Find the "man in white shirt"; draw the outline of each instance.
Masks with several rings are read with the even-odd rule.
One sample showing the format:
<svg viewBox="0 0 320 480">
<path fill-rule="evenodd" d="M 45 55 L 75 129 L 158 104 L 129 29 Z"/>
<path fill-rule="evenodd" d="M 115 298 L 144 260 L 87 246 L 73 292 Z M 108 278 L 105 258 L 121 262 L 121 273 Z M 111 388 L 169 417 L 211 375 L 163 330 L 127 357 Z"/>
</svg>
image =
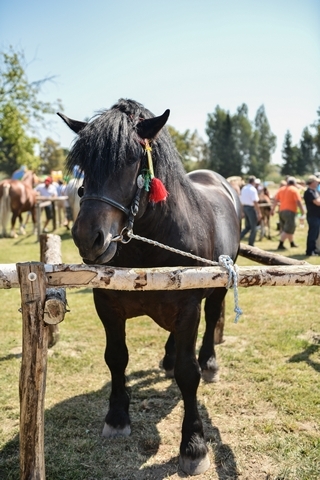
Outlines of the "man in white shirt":
<svg viewBox="0 0 320 480">
<path fill-rule="evenodd" d="M 255 186 L 256 177 L 250 176 L 247 184 L 242 189 L 240 195 L 240 200 L 242 204 L 245 221 L 245 228 L 241 231 L 240 240 L 249 232 L 250 232 L 248 244 L 251 246 L 254 246 L 256 235 L 256 231 L 258 223 L 261 219 L 261 214 L 260 209 L 258 203 L 259 199 L 257 190 Z"/>
<path fill-rule="evenodd" d="M 57 190 L 56 188 L 52 183 L 52 179 L 51 177 L 47 177 L 44 182 L 37 185 L 35 189 L 41 197 L 54 197 L 58 196 Z M 44 225 L 43 232 L 46 233 L 48 232 L 47 228 L 46 228 L 50 220 L 53 218 L 52 205 L 51 205 L 44 207 L 45 209 L 46 219 Z"/>
</svg>

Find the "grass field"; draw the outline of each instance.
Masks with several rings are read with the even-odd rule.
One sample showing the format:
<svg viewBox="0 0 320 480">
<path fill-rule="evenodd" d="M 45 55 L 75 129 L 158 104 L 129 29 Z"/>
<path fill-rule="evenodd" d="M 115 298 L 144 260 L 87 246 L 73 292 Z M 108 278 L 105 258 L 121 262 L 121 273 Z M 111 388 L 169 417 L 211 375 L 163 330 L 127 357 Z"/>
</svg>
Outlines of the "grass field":
<svg viewBox="0 0 320 480">
<path fill-rule="evenodd" d="M 234 305 L 232 291 L 227 296 L 225 342 L 217 346 L 217 355 L 220 366 L 220 383 L 199 385 L 198 398 L 212 465 L 207 473 L 195 478 L 218 480 L 318 480 L 320 475 L 320 311 L 318 287 L 255 287 L 239 290 L 239 301 L 243 314 L 238 324 L 234 324 Z M 60 327 L 60 341 L 49 351 L 45 419 L 46 480 L 90 480 L 177 479 L 186 477 L 178 468 L 178 456 L 183 405 L 175 381 L 166 380 L 159 366 L 167 334 L 146 316 L 127 321 L 127 340 L 130 356 L 127 372 L 132 399 L 131 404 L 132 434 L 130 438 L 109 440 L 100 437 L 110 391 L 110 374 L 104 362 L 104 332 L 94 310 L 91 293 L 88 289 L 67 290 L 69 312 Z M 18 387 L 21 356 L 20 290 L 0 290 L 2 306 L 0 348 L 0 480 L 19 480 L 19 408 Z M 39 260 L 39 245 L 29 231 L 28 236 L 15 239 L 0 239 L 0 263 Z M 81 263 L 68 231 L 61 229 L 56 232 L 62 236 L 62 258 L 64 263 Z M 295 239 L 300 247 L 283 253 L 304 260 L 306 228 L 297 227 Z M 279 242 L 273 218 L 273 239 L 255 243 L 258 247 L 274 252 Z M 254 263 L 239 256 L 238 265 L 248 265 Z M 320 257 L 311 257 L 309 263 L 320 264 Z M 199 343 L 203 334 L 203 321 L 199 331 Z"/>
</svg>

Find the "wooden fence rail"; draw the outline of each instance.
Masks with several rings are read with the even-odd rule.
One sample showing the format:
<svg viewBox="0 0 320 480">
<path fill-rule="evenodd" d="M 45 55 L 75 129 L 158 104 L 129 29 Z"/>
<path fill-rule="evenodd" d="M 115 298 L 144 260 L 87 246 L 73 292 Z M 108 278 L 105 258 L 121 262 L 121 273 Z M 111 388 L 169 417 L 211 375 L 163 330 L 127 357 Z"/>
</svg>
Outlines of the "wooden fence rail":
<svg viewBox="0 0 320 480">
<path fill-rule="evenodd" d="M 142 268 L 118 268 L 107 266 L 89 266 L 81 264 L 44 264 L 44 276 L 47 287 L 80 288 L 84 287 L 131 291 L 170 290 L 178 290 L 219 287 L 227 286 L 229 279 L 228 271 L 223 267 L 218 266 L 206 267 L 169 267 L 140 269 Z M 248 266 L 238 267 L 238 287 L 264 286 L 320 286 L 320 265 L 305 265 L 271 266 Z M 0 289 L 20 288 L 20 285 L 15 264 L 0 264 Z M 39 263 L 30 261 L 30 265 Z"/>
</svg>

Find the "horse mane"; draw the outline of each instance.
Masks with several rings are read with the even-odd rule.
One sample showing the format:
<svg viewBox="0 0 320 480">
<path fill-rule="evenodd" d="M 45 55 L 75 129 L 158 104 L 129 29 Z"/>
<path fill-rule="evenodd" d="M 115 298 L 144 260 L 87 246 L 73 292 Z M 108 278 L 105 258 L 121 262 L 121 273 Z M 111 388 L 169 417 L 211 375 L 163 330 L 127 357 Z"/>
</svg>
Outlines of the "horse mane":
<svg viewBox="0 0 320 480">
<path fill-rule="evenodd" d="M 67 159 L 67 169 L 70 173 L 77 164 L 87 179 L 99 183 L 107 176 L 116 176 L 130 162 L 136 162 L 143 154 L 143 148 L 137 132 L 137 125 L 142 120 L 155 117 L 152 113 L 136 101 L 128 99 L 121 99 L 110 108 L 95 115 L 79 133 L 79 137 L 72 147 Z M 159 178 L 165 183 L 166 187 L 171 189 L 175 188 L 177 178 L 183 183 L 188 184 L 182 164 L 166 126 L 159 133 L 156 139 L 151 142 L 155 176 Z"/>
</svg>

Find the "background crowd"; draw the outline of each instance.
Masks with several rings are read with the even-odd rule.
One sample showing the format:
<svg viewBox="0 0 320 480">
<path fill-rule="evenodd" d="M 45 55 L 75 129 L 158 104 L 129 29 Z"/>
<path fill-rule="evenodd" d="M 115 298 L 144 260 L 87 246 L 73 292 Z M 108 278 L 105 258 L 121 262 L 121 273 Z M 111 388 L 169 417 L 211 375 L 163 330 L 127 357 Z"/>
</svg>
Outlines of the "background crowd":
<svg viewBox="0 0 320 480">
<path fill-rule="evenodd" d="M 288 176 L 281 183 L 275 194 L 271 196 L 266 186 L 261 185 L 261 181 L 254 176 L 250 176 L 246 185 L 242 187 L 240 194 L 240 198 L 243 208 L 243 227 L 241 231 L 241 240 L 248 235 L 248 244 L 254 246 L 258 229 L 262 218 L 262 209 L 268 208 L 270 215 L 278 214 L 279 218 L 278 223 L 280 238 L 277 250 L 287 250 L 285 243 L 287 239 L 289 248 L 296 248 L 297 246 L 294 240 L 294 234 L 296 229 L 298 215 L 299 217 L 299 222 L 303 222 L 306 217 L 308 228 L 306 243 L 306 256 L 315 256 L 320 255 L 319 247 L 320 243 L 319 235 L 320 231 L 320 173 L 308 177 L 306 181 L 297 181 L 295 177 Z"/>
</svg>

